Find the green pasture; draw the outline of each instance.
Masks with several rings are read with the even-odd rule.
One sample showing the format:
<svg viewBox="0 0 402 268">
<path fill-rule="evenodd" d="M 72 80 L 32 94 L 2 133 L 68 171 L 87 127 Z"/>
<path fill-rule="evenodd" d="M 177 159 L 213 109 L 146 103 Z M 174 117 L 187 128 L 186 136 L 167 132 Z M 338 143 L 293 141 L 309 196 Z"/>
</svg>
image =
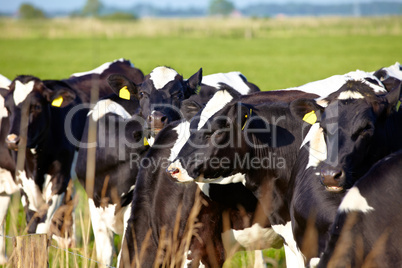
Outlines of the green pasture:
<svg viewBox="0 0 402 268">
<path fill-rule="evenodd" d="M 0 19 L 0 73 L 11 79 L 20 74 L 31 74 L 44 79 L 56 79 L 67 78 L 71 73 L 91 70 L 105 62 L 120 58 L 129 59 L 146 74 L 159 65 L 166 65 L 174 68 L 186 78 L 202 67 L 204 75 L 220 72 L 239 71 L 263 90 L 268 90 L 292 87 L 338 74 L 346 73 L 357 69 L 371 71 L 402 61 L 402 16 L 389 18 L 309 18 L 267 19 L 246 19 L 239 21 L 226 19 L 160 20 L 150 20 L 129 23 L 125 22 L 102 22 L 66 20 L 61 23 L 56 20 L 19 22 L 9 19 Z M 51 259 L 50 267 L 94 267 L 95 263 L 85 260 L 82 256 L 90 258 L 94 256 L 93 243 L 84 191 L 78 186 L 79 203 L 76 210 L 77 232 L 77 248 L 69 250 L 83 256 L 67 254 L 63 251 L 51 247 L 50 252 Z M 7 219 L 7 235 L 21 235 L 25 226 L 23 222 L 23 211 L 19 205 L 19 201 L 15 197 L 13 209 Z M 250 263 L 250 253 L 238 254 L 226 267 L 247 267 Z M 284 267 L 283 251 L 275 251 L 269 250 L 264 253 L 277 261 L 271 267 Z M 12 243 L 8 241 L 8 255 L 11 255 Z M 116 237 L 116 245 L 120 244 L 120 239 Z M 93 23 L 91 27 L 87 27 L 86 23 Z M 69 30 L 69 25 L 75 26 Z"/>
</svg>

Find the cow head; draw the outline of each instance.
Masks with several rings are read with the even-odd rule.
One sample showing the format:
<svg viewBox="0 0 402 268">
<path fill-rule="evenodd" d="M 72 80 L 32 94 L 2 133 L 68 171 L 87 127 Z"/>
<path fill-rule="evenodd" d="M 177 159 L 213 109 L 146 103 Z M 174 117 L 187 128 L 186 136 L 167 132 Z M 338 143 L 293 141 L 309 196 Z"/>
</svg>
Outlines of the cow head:
<svg viewBox="0 0 402 268">
<path fill-rule="evenodd" d="M 398 63 L 396 63 L 396 64 L 389 67 L 378 69 L 373 75 L 378 78 L 387 90 L 387 91 L 391 91 L 395 88 L 399 87 L 402 81 L 402 66 Z"/>
<path fill-rule="evenodd" d="M 351 187 L 355 181 L 369 169 L 373 160 L 371 157 L 376 157 L 378 153 L 377 148 L 381 147 L 381 139 L 386 119 L 393 110 L 398 101 L 400 93 L 400 87 L 385 95 L 376 95 L 371 86 L 367 81 L 348 81 L 336 92 L 328 96 L 325 100 L 327 107 L 319 106 L 316 101 L 303 99 L 294 101 L 291 105 L 292 113 L 298 117 L 311 124 L 319 124 L 325 142 L 320 143 L 322 148 L 315 148 L 326 153 L 326 158 L 319 162 L 315 168 L 321 179 L 321 183 L 330 191 L 339 192 Z M 312 140 L 309 146 L 318 146 L 311 143 L 316 141 Z"/>
<path fill-rule="evenodd" d="M 27 147 L 34 148 L 40 144 L 46 137 L 45 135 L 49 128 L 51 117 L 51 110 L 64 108 L 69 105 L 75 100 L 76 94 L 63 82 L 50 80 L 42 81 L 38 78 L 33 76 L 22 75 L 14 79 L 10 86 L 10 91 L 6 97 L 6 107 L 10 115 L 10 128 L 9 133 L 6 139 L 9 148 L 13 150 L 17 150 L 20 139 L 21 130 L 27 133 Z"/>
</svg>

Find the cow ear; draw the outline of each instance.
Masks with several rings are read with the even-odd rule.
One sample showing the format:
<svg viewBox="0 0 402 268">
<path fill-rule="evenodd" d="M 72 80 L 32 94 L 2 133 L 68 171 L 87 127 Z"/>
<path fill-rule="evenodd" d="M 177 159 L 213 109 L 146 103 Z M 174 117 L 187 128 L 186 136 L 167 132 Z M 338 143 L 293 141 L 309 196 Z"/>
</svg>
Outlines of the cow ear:
<svg viewBox="0 0 402 268">
<path fill-rule="evenodd" d="M 180 110 L 184 116 L 185 120 L 189 121 L 202 109 L 202 105 L 201 105 L 195 101 L 190 99 L 187 99 L 182 102 Z"/>
<path fill-rule="evenodd" d="M 318 105 L 316 101 L 315 100 L 307 99 L 300 99 L 293 101 L 290 105 L 290 109 L 293 116 L 302 120 L 312 125 L 321 120 L 321 115 L 324 110 L 323 106 Z"/>
<path fill-rule="evenodd" d="M 42 95 L 46 98 L 48 102 L 50 102 L 53 107 L 62 108 L 63 108 L 69 105 L 75 100 L 76 96 L 75 92 L 68 88 L 62 88 L 54 90 L 53 91 L 46 87 L 45 87 L 43 91 L 42 90 Z"/>
<path fill-rule="evenodd" d="M 239 102 L 238 103 L 238 108 L 239 106 L 238 113 L 238 120 L 239 126 L 243 131 L 246 127 L 246 126 L 250 119 L 253 114 L 253 106 Z"/>
<path fill-rule="evenodd" d="M 394 111 L 398 112 L 400 108 L 401 104 L 401 97 L 402 99 L 401 92 L 401 88 L 402 84 L 400 83 L 397 87 L 393 88 L 385 97 L 386 100 L 388 104 L 387 107 L 387 114 L 389 114 L 393 112 Z"/>
<path fill-rule="evenodd" d="M 137 86 L 129 79 L 125 76 L 120 74 L 111 74 L 107 79 L 110 86 L 112 88 L 116 95 L 123 99 L 129 100 L 134 98 L 138 100 L 139 99 L 138 90 Z"/>
<path fill-rule="evenodd" d="M 202 78 L 202 68 L 200 68 L 197 72 L 190 77 L 186 82 L 185 98 L 189 98 L 192 95 L 197 94 L 197 90 L 198 91 L 201 84 Z"/>
</svg>

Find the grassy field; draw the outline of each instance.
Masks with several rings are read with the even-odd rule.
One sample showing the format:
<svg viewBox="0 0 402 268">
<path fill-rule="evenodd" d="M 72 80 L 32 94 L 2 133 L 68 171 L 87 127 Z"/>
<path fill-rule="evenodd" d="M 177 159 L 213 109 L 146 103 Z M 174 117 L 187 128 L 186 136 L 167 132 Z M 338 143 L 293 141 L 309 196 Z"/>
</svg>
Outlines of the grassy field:
<svg viewBox="0 0 402 268">
<path fill-rule="evenodd" d="M 354 18 L 330 18 L 238 19 L 213 18 L 205 19 L 145 19 L 135 22 L 108 22 L 91 19 L 58 19 L 26 22 L 9 19 L 0 19 L 0 73 L 11 79 L 20 74 L 32 74 L 44 79 L 55 79 L 66 78 L 72 73 L 90 70 L 105 62 L 124 57 L 130 60 L 146 74 L 159 65 L 167 65 L 173 67 L 187 78 L 202 67 L 204 75 L 218 72 L 239 71 L 263 90 L 267 90 L 291 87 L 337 74 L 341 74 L 358 69 L 371 71 L 402 61 L 402 17 Z M 93 256 L 93 247 L 88 212 L 83 191 L 79 187 L 80 202 L 76 210 L 77 222 L 78 244 L 74 252 L 87 257 Z M 51 260 L 50 267 L 91 267 L 95 264 L 79 256 L 70 255 L 68 259 L 64 251 L 51 248 Z M 14 199 L 14 208 L 8 217 L 7 234 L 11 236 L 22 234 L 24 229 L 23 214 L 18 199 Z M 247 266 L 247 254 L 243 254 L 232 261 L 227 267 Z M 279 267 L 283 267 L 283 252 L 270 251 L 266 253 L 280 260 Z M 8 252 L 13 247 L 9 241 Z M 117 246 L 120 240 L 116 238 Z"/>
</svg>

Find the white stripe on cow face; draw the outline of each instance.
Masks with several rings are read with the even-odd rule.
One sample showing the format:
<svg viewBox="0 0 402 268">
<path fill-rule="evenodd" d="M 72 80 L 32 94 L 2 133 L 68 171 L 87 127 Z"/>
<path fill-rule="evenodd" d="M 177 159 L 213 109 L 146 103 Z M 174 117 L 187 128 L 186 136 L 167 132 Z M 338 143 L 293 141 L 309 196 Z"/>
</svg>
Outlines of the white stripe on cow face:
<svg viewBox="0 0 402 268">
<path fill-rule="evenodd" d="M 112 113 L 118 115 L 124 119 L 128 119 L 132 116 L 119 104 L 109 99 L 105 99 L 97 102 L 93 109 L 88 112 L 87 116 L 93 115 L 92 116 L 93 121 L 97 121 L 103 117 L 108 113 Z"/>
<path fill-rule="evenodd" d="M 99 74 L 99 75 L 103 73 L 104 71 L 110 67 L 110 65 L 118 61 L 124 62 L 123 61 L 125 60 L 122 58 L 120 59 L 118 59 L 112 62 L 107 62 L 94 69 L 90 71 L 84 72 L 73 73 L 71 76 L 74 77 L 78 77 L 86 75 L 95 74 Z"/>
<path fill-rule="evenodd" d="M 190 123 L 186 121 L 182 121 L 179 125 L 172 129 L 177 132 L 175 133 L 177 134 L 177 138 L 175 143 L 171 149 L 171 153 L 168 159 L 169 161 L 173 161 L 177 156 L 182 148 L 189 138 L 190 136 Z"/>
<path fill-rule="evenodd" d="M 202 128 L 207 120 L 217 112 L 223 108 L 226 104 L 233 100 L 233 97 L 228 91 L 224 90 L 219 90 L 221 91 L 217 91 L 214 95 L 208 102 L 202 111 L 200 116 L 200 120 L 197 128 L 198 130 Z"/>
<path fill-rule="evenodd" d="M 361 93 L 353 91 L 342 91 L 337 98 L 339 100 L 356 99 L 364 99 L 364 97 Z"/>
<path fill-rule="evenodd" d="M 13 93 L 13 98 L 16 106 L 23 102 L 32 91 L 34 87 L 35 81 L 31 81 L 25 84 L 21 83 L 18 79 L 15 83 L 15 89 Z"/>
<path fill-rule="evenodd" d="M 178 74 L 175 70 L 164 66 L 159 66 L 161 67 L 156 67 L 150 74 L 150 80 L 152 80 L 155 88 L 158 90 L 162 88 L 169 82 L 173 80 Z"/>
<path fill-rule="evenodd" d="M 40 223 L 38 224 L 36 229 L 36 233 L 48 233 L 52 218 L 57 209 L 62 205 L 65 194 L 65 193 L 60 194 L 62 195 L 58 195 L 56 194 L 51 196 L 47 202 L 52 201 L 51 205 L 48 207 L 46 215 L 46 219 L 44 223 Z"/>
<path fill-rule="evenodd" d="M 310 168 L 311 167 L 317 167 L 319 163 L 326 160 L 327 158 L 327 151 L 325 139 L 323 134 L 323 130 L 320 126 L 319 123 L 315 123 L 310 129 L 308 133 L 302 143 L 301 148 L 307 144 L 308 143 L 309 156 L 308 163 L 306 167 L 306 169 Z"/>
<path fill-rule="evenodd" d="M 345 196 L 338 209 L 339 213 L 340 212 L 359 211 L 360 212 L 366 213 L 371 211 L 375 209 L 369 205 L 367 201 L 360 193 L 359 189 L 356 187 L 352 187 Z"/>
</svg>

